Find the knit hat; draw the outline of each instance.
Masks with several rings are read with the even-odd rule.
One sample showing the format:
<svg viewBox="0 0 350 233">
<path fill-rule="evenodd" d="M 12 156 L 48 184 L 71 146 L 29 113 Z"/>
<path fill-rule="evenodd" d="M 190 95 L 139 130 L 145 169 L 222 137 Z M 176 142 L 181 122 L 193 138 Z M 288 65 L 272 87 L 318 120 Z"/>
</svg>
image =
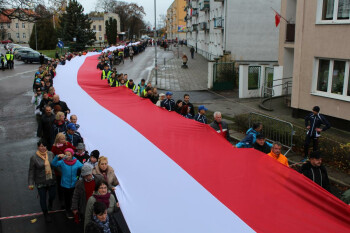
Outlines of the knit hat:
<svg viewBox="0 0 350 233">
<path fill-rule="evenodd" d="M 92 156 L 96 158 L 98 161 L 99 157 L 100 154 L 98 150 L 93 150 L 90 154 L 90 156 Z"/>
<path fill-rule="evenodd" d="M 322 158 L 322 156 L 321 152 L 317 151 L 314 151 L 310 153 L 309 158 L 313 158 L 318 159 Z"/>
<path fill-rule="evenodd" d="M 92 173 L 92 167 L 89 165 L 85 164 L 85 166 L 84 164 L 81 170 L 81 176 L 83 176 L 83 177 L 87 175 L 91 175 Z"/>
<path fill-rule="evenodd" d="M 85 148 L 85 144 L 83 143 L 78 143 L 77 147 L 76 148 L 78 151 L 79 149 L 84 150 Z"/>
<path fill-rule="evenodd" d="M 73 157 L 74 153 L 74 152 L 72 148 L 68 148 L 64 150 L 64 154 L 66 152 L 70 152 L 72 155 Z"/>
</svg>

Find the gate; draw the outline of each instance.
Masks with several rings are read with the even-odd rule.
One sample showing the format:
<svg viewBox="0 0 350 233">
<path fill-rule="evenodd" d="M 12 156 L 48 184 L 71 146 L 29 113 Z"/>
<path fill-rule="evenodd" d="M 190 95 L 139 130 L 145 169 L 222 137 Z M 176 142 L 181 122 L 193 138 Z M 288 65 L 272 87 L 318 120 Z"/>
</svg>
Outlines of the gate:
<svg viewBox="0 0 350 233">
<path fill-rule="evenodd" d="M 260 87 L 261 68 L 261 67 L 262 66 L 249 66 L 248 71 L 248 90 L 258 90 Z"/>
<path fill-rule="evenodd" d="M 263 128 L 262 132 L 268 141 L 272 142 L 277 141 L 279 141 L 283 146 L 283 147 L 287 149 L 284 155 L 287 155 L 290 150 L 292 149 L 293 143 L 293 135 L 295 134 L 292 123 L 285 121 L 265 115 L 259 113 L 251 112 L 249 115 L 249 127 L 251 127 L 253 123 L 260 122 L 263 124 Z"/>
<path fill-rule="evenodd" d="M 235 63 L 233 62 L 230 62 L 226 63 L 214 63 L 213 70 L 213 90 L 218 90 L 216 91 L 225 90 L 232 90 L 236 88 L 237 86 L 236 74 L 235 69 Z"/>
<path fill-rule="evenodd" d="M 262 95 L 262 97 L 266 98 L 267 97 L 272 97 L 273 95 L 273 77 L 274 69 L 269 67 L 266 67 L 265 70 L 265 77 Z"/>
</svg>

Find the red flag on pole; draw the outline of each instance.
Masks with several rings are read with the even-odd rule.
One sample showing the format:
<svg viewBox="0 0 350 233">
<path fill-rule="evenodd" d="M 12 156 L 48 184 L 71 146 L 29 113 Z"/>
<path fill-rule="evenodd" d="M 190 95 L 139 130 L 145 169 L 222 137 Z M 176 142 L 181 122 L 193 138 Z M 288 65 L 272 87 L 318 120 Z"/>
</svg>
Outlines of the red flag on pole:
<svg viewBox="0 0 350 233">
<path fill-rule="evenodd" d="M 279 24 L 280 23 L 281 15 L 279 14 L 275 11 L 275 24 L 277 28 Z"/>
</svg>

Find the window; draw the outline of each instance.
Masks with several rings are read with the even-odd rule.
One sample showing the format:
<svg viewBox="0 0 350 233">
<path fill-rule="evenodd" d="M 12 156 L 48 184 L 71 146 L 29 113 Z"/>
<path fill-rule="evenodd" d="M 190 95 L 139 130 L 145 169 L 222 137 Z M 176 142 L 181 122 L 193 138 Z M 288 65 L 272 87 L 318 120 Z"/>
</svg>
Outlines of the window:
<svg viewBox="0 0 350 233">
<path fill-rule="evenodd" d="M 25 23 L 22 23 L 22 28 L 25 28 Z"/>
<path fill-rule="evenodd" d="M 248 90 L 254 90 L 259 89 L 260 85 L 259 80 L 260 76 L 261 68 L 260 66 L 249 66 L 248 71 Z"/>
<path fill-rule="evenodd" d="M 350 97 L 350 81 L 349 77 L 350 67 L 350 60 L 347 61 L 343 60 L 329 59 L 325 59 L 321 58 L 316 60 L 316 64 L 317 66 L 315 76 L 317 79 L 315 83 L 315 87 L 313 93 L 318 95 L 345 100 L 350 100 L 349 95 Z"/>
<path fill-rule="evenodd" d="M 96 31 L 96 25 L 93 25 L 93 30 Z"/>
<path fill-rule="evenodd" d="M 100 25 L 98 25 L 99 31 L 102 31 L 102 26 Z"/>
<path fill-rule="evenodd" d="M 99 36 L 99 41 L 102 41 L 102 36 Z"/>
<path fill-rule="evenodd" d="M 26 33 L 23 33 L 22 37 L 23 35 L 23 38 L 26 38 Z"/>
<path fill-rule="evenodd" d="M 20 37 L 19 33 L 16 33 L 16 38 L 18 38 L 19 40 Z"/>
<path fill-rule="evenodd" d="M 345 21 L 343 20 L 348 20 L 350 23 L 350 0 L 319 0 L 319 4 L 323 4 L 321 6 L 322 10 L 322 14 L 321 19 L 325 21 L 333 21 L 338 22 L 340 23 Z"/>
<path fill-rule="evenodd" d="M 11 33 L 8 33 L 8 39 L 12 38 L 11 37 Z"/>
<path fill-rule="evenodd" d="M 7 23 L 7 28 L 10 29 L 10 23 Z"/>
<path fill-rule="evenodd" d="M 0 29 L 3 29 L 4 27 L 2 23 L 0 25 Z"/>
<path fill-rule="evenodd" d="M 17 22 L 16 24 L 16 28 L 19 28 L 19 24 Z"/>
</svg>

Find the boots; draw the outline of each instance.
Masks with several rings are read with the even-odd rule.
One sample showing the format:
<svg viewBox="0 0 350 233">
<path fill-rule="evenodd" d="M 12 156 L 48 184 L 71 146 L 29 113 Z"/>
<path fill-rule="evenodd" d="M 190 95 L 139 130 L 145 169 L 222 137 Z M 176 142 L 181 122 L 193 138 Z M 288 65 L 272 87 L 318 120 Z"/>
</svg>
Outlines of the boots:
<svg viewBox="0 0 350 233">
<path fill-rule="evenodd" d="M 49 215 L 47 211 L 45 211 L 44 214 L 45 222 L 49 223 L 52 222 L 52 219 Z"/>
</svg>

